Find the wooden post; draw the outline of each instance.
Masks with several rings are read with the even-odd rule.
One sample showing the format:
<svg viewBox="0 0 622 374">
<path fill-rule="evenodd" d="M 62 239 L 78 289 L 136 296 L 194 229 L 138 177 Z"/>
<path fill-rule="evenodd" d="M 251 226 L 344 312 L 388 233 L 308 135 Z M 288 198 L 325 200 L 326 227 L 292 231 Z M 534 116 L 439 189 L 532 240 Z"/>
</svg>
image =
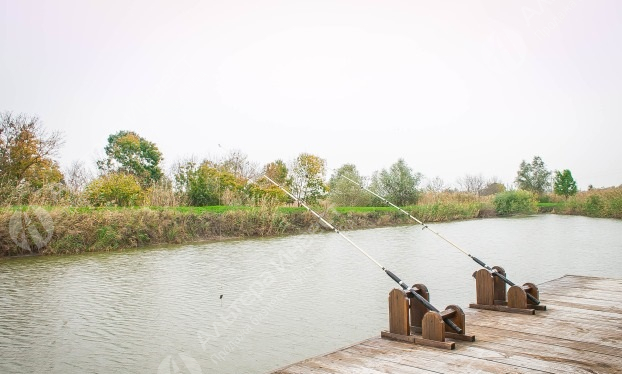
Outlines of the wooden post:
<svg viewBox="0 0 622 374">
<path fill-rule="evenodd" d="M 525 309 L 527 308 L 527 298 L 525 290 L 520 286 L 514 285 L 508 291 L 508 307 L 512 308 Z"/>
<path fill-rule="evenodd" d="M 526 291 L 525 292 L 530 294 L 535 298 L 539 300 L 539 292 L 538 288 L 535 284 L 531 283 L 525 283 L 522 288 Z M 530 306 L 535 306 L 535 305 L 528 297 L 527 302 Z"/>
<path fill-rule="evenodd" d="M 414 332 L 419 333 L 421 332 L 422 325 L 422 321 L 424 316 L 428 311 L 426 307 L 422 303 L 415 300 L 411 300 L 410 307 L 410 322 Z M 425 300 L 429 301 L 430 299 L 429 292 L 426 286 L 422 284 L 416 284 L 412 286 L 420 296 L 421 295 Z"/>
<path fill-rule="evenodd" d="M 403 335 L 407 336 L 410 335 L 410 325 L 408 315 L 409 306 L 408 299 L 400 289 L 393 289 L 389 294 L 388 300 L 389 302 L 389 332 L 393 334 Z"/>
<path fill-rule="evenodd" d="M 428 311 L 424 316 L 422 323 L 422 335 L 423 339 L 441 342 L 445 342 L 445 324 L 439 312 Z"/>
<path fill-rule="evenodd" d="M 475 336 L 466 334 L 466 321 L 465 314 L 460 306 L 454 305 L 448 305 L 445 310 L 440 313 L 441 317 L 445 320 L 449 319 L 450 320 L 459 327 L 462 331 L 460 334 L 456 333 L 447 323 L 445 326 L 445 336 L 452 339 L 459 340 L 468 341 L 472 342 L 475 341 Z"/>
<path fill-rule="evenodd" d="M 506 283 L 498 277 L 493 275 L 494 283 L 493 300 L 494 298 L 495 303 L 502 302 L 507 302 L 506 295 Z M 493 266 L 492 269 L 495 270 L 502 275 L 506 277 L 506 272 L 502 267 L 498 266 Z"/>
<path fill-rule="evenodd" d="M 484 269 L 480 269 L 472 275 L 476 278 L 476 296 L 477 304 L 484 305 L 494 305 L 494 281 L 493 276 L 488 270 Z"/>
</svg>

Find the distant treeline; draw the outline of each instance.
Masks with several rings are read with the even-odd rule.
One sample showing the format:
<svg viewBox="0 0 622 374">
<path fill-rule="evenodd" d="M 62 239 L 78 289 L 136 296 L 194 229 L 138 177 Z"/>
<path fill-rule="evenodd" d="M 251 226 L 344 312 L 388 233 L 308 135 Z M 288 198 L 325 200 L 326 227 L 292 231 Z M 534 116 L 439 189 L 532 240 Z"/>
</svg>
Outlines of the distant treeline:
<svg viewBox="0 0 622 374">
<path fill-rule="evenodd" d="M 541 198 L 550 193 L 566 198 L 577 194 L 577 186 L 569 169 L 550 171 L 538 155 L 531 162 L 521 161 L 514 182 L 506 185 L 495 177 L 487 179 L 480 175 L 464 175 L 452 185 L 438 177 L 426 177 L 412 168 L 405 159 L 401 158 L 387 168 L 376 171 L 369 176 L 362 176 L 354 163 L 346 163 L 328 175 L 326 160 L 317 155 L 302 153 L 288 162 L 278 159 L 263 165 L 252 161 L 240 150 L 231 150 L 218 159 L 193 159 L 177 160 L 168 172 L 162 170 L 163 155 L 156 144 L 131 131 L 122 131 L 109 135 L 104 150 L 105 156 L 96 162 L 97 174 L 93 175 L 79 159 L 63 171 L 54 157 L 64 142 L 59 132 L 47 132 L 37 117 L 0 111 L 0 206 L 34 205 L 87 207 L 158 206 L 259 206 L 267 201 L 288 204 L 294 202 L 284 192 L 260 176 L 267 176 L 294 194 L 295 198 L 311 204 L 327 202 L 335 206 L 381 206 L 383 201 L 360 189 L 359 184 L 400 206 L 415 205 L 425 193 L 466 193 L 480 197 L 495 195 L 513 189 L 525 190 Z"/>
</svg>

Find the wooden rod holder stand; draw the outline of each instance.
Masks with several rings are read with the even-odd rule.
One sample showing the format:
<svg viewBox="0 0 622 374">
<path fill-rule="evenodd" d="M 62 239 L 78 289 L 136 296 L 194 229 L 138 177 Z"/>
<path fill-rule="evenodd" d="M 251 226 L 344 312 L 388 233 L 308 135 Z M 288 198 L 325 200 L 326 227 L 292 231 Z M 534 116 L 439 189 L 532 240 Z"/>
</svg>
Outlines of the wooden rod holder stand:
<svg viewBox="0 0 622 374">
<path fill-rule="evenodd" d="M 455 343 L 446 341 L 446 338 L 457 340 L 474 341 L 476 336 L 465 334 L 465 315 L 461 308 L 455 305 L 451 305 L 441 312 L 430 311 L 420 302 L 414 298 L 408 298 L 401 289 L 393 289 L 389 294 L 389 331 L 381 331 L 381 337 L 400 341 L 446 349 L 455 349 Z M 429 301 L 429 293 L 426 286 L 416 283 L 412 288 L 424 298 Z M 449 319 L 463 330 L 461 334 L 456 333 L 445 323 L 444 319 Z"/>
<path fill-rule="evenodd" d="M 539 291 L 537 286 L 532 283 L 526 283 L 522 286 L 515 285 L 510 287 L 506 295 L 506 284 L 502 280 L 487 269 L 481 269 L 473 273 L 473 276 L 476 280 L 476 302 L 469 305 L 470 308 L 490 310 L 513 313 L 527 314 L 534 315 L 536 310 L 546 311 L 546 305 L 536 305 L 526 296 L 529 294 L 539 300 Z M 504 269 L 495 265 L 492 269 L 504 276 L 506 276 Z"/>
</svg>

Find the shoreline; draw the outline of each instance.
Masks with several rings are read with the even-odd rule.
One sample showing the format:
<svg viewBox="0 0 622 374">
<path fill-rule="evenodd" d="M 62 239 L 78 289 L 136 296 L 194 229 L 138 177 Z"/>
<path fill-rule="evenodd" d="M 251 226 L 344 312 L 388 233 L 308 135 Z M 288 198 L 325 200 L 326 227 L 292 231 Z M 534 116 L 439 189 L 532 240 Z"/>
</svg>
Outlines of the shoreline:
<svg viewBox="0 0 622 374">
<path fill-rule="evenodd" d="M 156 246 L 189 244 L 197 242 L 205 242 L 286 236 L 328 230 L 321 226 L 315 217 L 302 208 L 256 208 L 224 209 L 218 212 L 197 210 L 183 211 L 175 209 L 149 208 L 105 209 L 87 209 L 27 207 L 21 210 L 0 210 L 0 257 L 6 258 L 30 256 L 61 255 L 97 252 L 119 251 Z M 326 219 L 340 229 L 351 230 L 405 225 L 411 222 L 406 216 L 390 208 L 380 207 L 360 209 L 328 209 L 320 212 Z M 462 207 L 417 206 L 413 208 L 425 222 L 445 222 L 490 217 L 490 212 L 482 215 L 483 209 L 476 203 L 466 208 Z M 19 245 L 19 237 L 27 239 Z"/>
<path fill-rule="evenodd" d="M 112 208 L 26 207 L 0 210 L 0 258 L 7 258 L 117 251 L 154 247 L 240 239 L 277 237 L 330 230 L 321 226 L 317 219 L 303 208 L 283 207 L 222 207 L 181 208 L 146 207 L 134 208 Z M 391 207 L 355 207 L 351 208 L 318 208 L 319 213 L 340 230 L 355 230 L 406 225 L 414 223 L 407 216 Z M 407 207 L 407 211 L 425 223 L 453 222 L 465 220 L 501 217 L 487 204 L 472 202 L 468 203 L 437 203 Z M 575 210 L 553 209 L 543 205 L 536 214 L 576 215 L 597 218 L 588 214 L 581 214 Z M 19 235 L 27 241 L 18 246 Z"/>
</svg>

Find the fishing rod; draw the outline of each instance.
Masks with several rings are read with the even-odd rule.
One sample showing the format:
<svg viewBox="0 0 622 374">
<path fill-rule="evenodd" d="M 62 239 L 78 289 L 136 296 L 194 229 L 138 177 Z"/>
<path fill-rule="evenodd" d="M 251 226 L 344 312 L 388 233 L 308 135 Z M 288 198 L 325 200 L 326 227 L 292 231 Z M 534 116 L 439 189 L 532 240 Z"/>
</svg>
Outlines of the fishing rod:
<svg viewBox="0 0 622 374">
<path fill-rule="evenodd" d="M 510 286 L 515 286 L 515 284 L 503 275 L 486 264 L 481 260 L 467 252 L 456 244 L 446 238 L 436 231 L 432 229 L 427 225 L 403 209 L 397 206 L 376 193 L 344 175 L 342 177 L 378 198 L 382 200 L 386 204 L 391 206 L 397 209 L 419 224 L 422 225 L 423 229 L 427 229 L 432 233 L 463 253 L 472 259 L 484 268 L 490 271 L 494 275 Z M 540 304 L 539 300 L 529 293 L 526 293 L 527 297 L 536 305 Z"/>
<path fill-rule="evenodd" d="M 296 201 L 325 225 L 343 238 L 354 247 L 379 267 L 392 279 L 401 286 L 408 297 L 413 297 L 423 304 L 427 309 L 438 313 L 439 311 L 426 299 L 415 291 L 412 287 L 408 287 L 401 279 L 392 272 L 384 267 L 364 250 L 330 223 L 308 206 L 306 204 L 283 187 L 264 174 L 263 177 L 280 189 L 290 197 Z M 462 334 L 462 329 L 458 326 L 449 318 L 443 318 L 444 321 L 455 331 L 459 334 Z"/>
</svg>

